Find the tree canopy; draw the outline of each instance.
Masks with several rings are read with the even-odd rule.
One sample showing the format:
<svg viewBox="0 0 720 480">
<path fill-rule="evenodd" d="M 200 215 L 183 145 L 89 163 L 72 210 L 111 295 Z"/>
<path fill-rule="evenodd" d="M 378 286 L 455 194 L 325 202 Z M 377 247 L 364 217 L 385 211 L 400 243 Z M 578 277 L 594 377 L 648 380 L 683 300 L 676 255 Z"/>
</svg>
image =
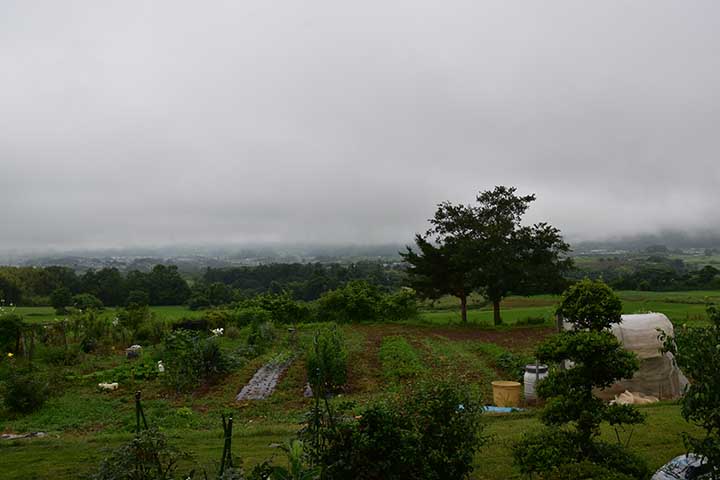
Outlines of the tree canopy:
<svg viewBox="0 0 720 480">
<path fill-rule="evenodd" d="M 475 205 L 440 203 L 425 235 L 416 235 L 416 251 L 409 247 L 406 252 L 401 254 L 409 266 L 410 284 L 422 295 L 430 299 L 447 293 L 460 298 L 463 321 L 466 321 L 466 299 L 470 292 L 477 291 L 493 303 L 495 325 L 501 323 L 500 301 L 510 293 L 522 294 L 560 292 L 566 284 L 562 274 L 572 267 L 572 261 L 567 255 L 570 248 L 563 240 L 559 230 L 545 222 L 527 226 L 520 223 L 535 195 L 518 196 L 514 187 L 498 186 L 493 189 L 478 193 Z"/>
</svg>

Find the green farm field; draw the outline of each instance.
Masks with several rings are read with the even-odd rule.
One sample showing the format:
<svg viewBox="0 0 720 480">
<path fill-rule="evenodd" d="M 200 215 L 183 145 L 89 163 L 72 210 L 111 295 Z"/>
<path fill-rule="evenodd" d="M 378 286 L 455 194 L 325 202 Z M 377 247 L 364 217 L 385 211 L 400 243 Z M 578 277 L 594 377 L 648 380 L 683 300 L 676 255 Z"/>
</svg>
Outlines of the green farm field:
<svg viewBox="0 0 720 480">
<path fill-rule="evenodd" d="M 677 324 L 690 323 L 703 323 L 708 320 L 705 311 L 707 303 L 720 303 L 720 291 L 651 292 L 647 291 L 619 291 L 618 294 L 623 302 L 623 314 L 651 312 L 665 313 L 672 322 Z M 502 302 L 501 307 L 503 322 L 509 325 L 522 324 L 545 324 L 549 325 L 553 323 L 554 309 L 560 297 L 551 295 L 537 295 L 528 297 L 509 297 Z M 421 314 L 420 321 L 432 324 L 460 323 L 460 313 L 457 299 L 449 296 L 437 301 L 433 306 L 427 305 Z M 471 308 L 468 312 L 468 323 L 488 327 L 492 326 L 492 305 L 484 305 L 478 308 Z M 468 303 L 477 305 L 481 303 L 481 299 L 474 297 Z"/>
<path fill-rule="evenodd" d="M 666 314 L 675 323 L 702 322 L 706 321 L 705 307 L 707 303 L 720 303 L 720 291 L 705 290 L 707 291 L 659 292 L 639 291 L 621 291 L 617 292 L 623 302 L 623 313 L 629 314 L 652 311 Z M 554 307 L 560 297 L 552 295 L 536 295 L 527 297 L 514 296 L 506 298 L 501 304 L 503 320 L 507 325 L 524 324 L 552 324 Z M 410 324 L 430 324 L 440 325 L 460 323 L 459 301 L 453 297 L 444 297 L 432 303 L 424 303 L 418 320 L 406 322 Z M 479 326 L 492 327 L 492 307 L 478 295 L 470 295 L 469 300 L 468 323 Z M 203 312 L 190 310 L 183 306 L 154 306 L 149 308 L 158 320 L 171 322 L 180 318 L 201 317 Z M 16 312 L 22 314 L 27 321 L 42 323 L 51 322 L 59 318 L 52 307 L 16 307 Z M 114 309 L 106 309 L 105 315 L 114 315 Z"/>
<path fill-rule="evenodd" d="M 301 325 L 294 343 L 286 327 L 275 327 L 275 340 L 267 351 L 238 365 L 215 385 L 187 394 L 174 394 L 159 380 L 125 380 L 115 392 L 102 392 L 96 387 L 100 377 L 129 362 L 120 350 L 84 355 L 76 366 L 62 368 L 52 384 L 56 394 L 37 412 L 19 416 L 0 410 L 0 433 L 47 432 L 44 438 L 0 441 L 0 477 L 4 479 L 26 479 L 87 478 L 110 449 L 130 439 L 135 419 L 133 393 L 142 390 L 147 421 L 162 428 L 173 445 L 194 453 L 194 462 L 211 467 L 218 462 L 222 451 L 221 413 L 232 413 L 235 419 L 233 449 L 248 467 L 274 455 L 277 463 L 285 459 L 273 445 L 294 437 L 312 403 L 302 395 L 306 381 L 304 355 L 318 324 Z M 491 309 L 479 298 L 473 298 L 469 325 L 460 325 L 454 299 L 440 299 L 432 309 L 425 306 L 418 320 L 402 323 L 351 324 L 342 326 L 349 355 L 347 386 L 335 401 L 354 401 L 359 408 L 369 402 L 401 394 L 407 383 L 419 378 L 442 378 L 454 375 L 478 387 L 487 403 L 491 403 L 491 381 L 518 378 L 517 366 L 532 361 L 535 346 L 553 332 L 552 315 L 557 296 L 509 297 L 503 304 L 504 326 L 491 327 Z M 641 408 L 648 418 L 646 425 L 633 431 L 631 448 L 647 460 L 653 468 L 684 452 L 681 433 L 696 431 L 681 418 L 679 405 L 669 401 Z M 540 426 L 535 408 L 507 415 L 486 415 L 486 428 L 492 439 L 476 457 L 473 479 L 520 478 L 512 466 L 509 445 L 524 433 Z M 704 322 L 705 301 L 720 301 L 719 291 L 685 292 L 632 292 L 620 292 L 626 314 L 652 310 L 667 314 L 675 323 Z M 280 355 L 288 356 L 293 351 L 295 359 L 282 376 L 275 392 L 268 399 L 236 402 L 234 397 L 260 367 Z M 166 322 L 183 317 L 203 315 L 180 307 L 153 307 L 156 320 Z M 56 317 L 50 307 L 17 308 L 30 321 L 51 322 Z M 229 354 L 235 351 L 247 340 L 247 326 L 236 338 L 220 337 L 220 347 Z M 143 350 L 143 359 L 153 362 L 160 359 L 158 347 L 148 346 Z M 38 346 L 37 357 L 43 359 L 43 348 Z M 609 430 L 604 435 L 612 439 L 616 433 Z M 190 469 L 189 460 L 181 465 Z"/>
<path fill-rule="evenodd" d="M 54 309 L 49 306 L 42 306 L 40 307 L 15 307 L 15 312 L 22 315 L 26 321 L 41 323 L 50 322 L 63 318 L 61 315 L 57 315 Z M 169 322 L 185 317 L 198 317 L 202 315 L 202 312 L 194 311 L 190 310 L 184 306 L 153 306 L 149 308 L 158 320 Z M 114 315 L 114 309 L 109 308 L 104 311 L 104 315 Z"/>
</svg>

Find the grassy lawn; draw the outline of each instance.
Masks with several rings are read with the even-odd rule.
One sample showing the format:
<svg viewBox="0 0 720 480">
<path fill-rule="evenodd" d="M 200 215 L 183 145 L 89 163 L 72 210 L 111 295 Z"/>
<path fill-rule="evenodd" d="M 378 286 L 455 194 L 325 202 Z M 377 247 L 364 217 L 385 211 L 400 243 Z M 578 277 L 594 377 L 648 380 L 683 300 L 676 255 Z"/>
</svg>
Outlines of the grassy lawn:
<svg viewBox="0 0 720 480">
<path fill-rule="evenodd" d="M 4 479 L 34 478 L 38 479 L 77 478 L 92 472 L 92 467 L 102 459 L 108 449 L 127 441 L 132 437 L 130 433 L 88 435 L 68 434 L 41 439 L 19 440 L 0 444 L 0 462 Z M 534 414 L 512 414 L 508 415 L 487 415 L 486 420 L 486 431 L 491 437 L 487 445 L 476 457 L 473 479 L 497 479 L 520 478 L 513 468 L 510 445 L 525 433 L 541 427 L 538 420 Z M 631 444 L 632 448 L 649 462 L 654 469 L 676 456 L 685 452 L 679 435 L 686 431 L 696 431 L 681 419 L 677 404 L 663 403 L 639 408 L 647 415 L 647 423 L 634 431 Z M 277 450 L 271 447 L 271 443 L 280 443 L 293 436 L 297 429 L 297 425 L 260 420 L 253 423 L 238 421 L 234 433 L 234 452 L 242 457 L 245 466 L 251 466 L 274 454 L 281 458 Z M 222 429 L 216 428 L 207 430 L 185 429 L 171 429 L 165 430 L 174 446 L 194 452 L 194 460 L 201 464 L 211 465 L 218 460 L 222 451 Z M 614 433 L 608 428 L 603 435 L 609 442 L 615 439 Z M 190 463 L 186 461 L 181 465 L 186 469 L 190 469 Z"/>
<path fill-rule="evenodd" d="M 720 291 L 649 292 L 641 291 L 618 291 L 618 295 L 623 300 L 623 314 L 643 313 L 650 311 L 664 313 L 673 323 L 702 323 L 706 321 L 705 306 L 707 302 L 720 304 Z M 528 297 L 508 297 L 501 303 L 501 313 L 504 323 L 508 325 L 525 324 L 542 324 L 551 325 L 554 321 L 554 308 L 560 297 L 551 295 L 537 295 Z M 430 308 L 427 304 L 420 315 L 420 322 L 437 325 L 461 322 L 458 300 L 450 296 L 435 302 L 435 308 Z M 485 305 L 478 308 L 471 308 L 468 312 L 468 323 L 485 327 L 492 327 L 493 323 L 492 305 Z M 475 304 L 483 303 L 476 299 Z"/>
<path fill-rule="evenodd" d="M 40 307 L 15 307 L 15 312 L 22 315 L 26 321 L 41 323 L 51 322 L 63 317 L 56 314 L 54 308 L 46 306 Z M 193 311 L 184 306 L 179 306 L 153 306 L 149 308 L 159 320 L 170 321 L 185 317 L 197 317 L 202 316 L 202 311 Z M 115 315 L 115 308 L 108 308 L 103 311 L 106 316 Z"/>
</svg>

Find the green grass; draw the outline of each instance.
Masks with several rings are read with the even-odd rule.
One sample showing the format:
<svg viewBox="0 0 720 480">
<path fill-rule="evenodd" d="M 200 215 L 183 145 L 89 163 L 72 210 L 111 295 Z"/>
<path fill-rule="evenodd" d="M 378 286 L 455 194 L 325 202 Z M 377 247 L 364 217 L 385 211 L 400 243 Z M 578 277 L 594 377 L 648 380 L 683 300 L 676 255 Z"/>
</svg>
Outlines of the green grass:
<svg viewBox="0 0 720 480">
<path fill-rule="evenodd" d="M 623 302 L 623 314 L 642 313 L 652 311 L 666 314 L 673 323 L 703 323 L 708 320 L 705 311 L 707 302 L 720 303 L 720 291 L 647 292 L 643 291 L 619 291 L 618 294 Z M 546 295 L 537 295 L 528 297 L 508 297 L 501 303 L 501 314 L 504 324 L 509 326 L 527 323 L 528 320 L 540 322 L 546 325 L 552 325 L 554 321 L 554 310 L 560 296 Z M 437 302 L 443 308 L 427 309 L 420 313 L 419 322 L 433 325 L 452 324 L 461 322 L 460 312 L 455 299 L 451 297 L 445 297 Z M 491 305 L 468 310 L 468 324 L 489 327 L 493 327 L 493 314 Z"/>
<path fill-rule="evenodd" d="M 400 336 L 390 336 L 384 338 L 380 347 L 379 353 L 379 357 L 384 376 L 388 379 L 395 381 L 415 377 L 424 371 L 424 367 L 418 354 L 410 343 L 404 338 Z"/>
<path fill-rule="evenodd" d="M 22 440 L 0 443 L 0 456 L 4 480 L 35 478 L 36 479 L 80 478 L 92 472 L 109 448 L 113 448 L 132 438 L 130 433 L 50 436 L 42 439 Z M 656 469 L 675 456 L 685 453 L 680 436 L 682 432 L 700 433 L 680 417 L 678 406 L 670 402 L 640 407 L 647 416 L 646 425 L 635 429 L 630 447 Z M 471 476 L 472 480 L 521 478 L 513 468 L 510 446 L 525 433 L 541 428 L 538 418 L 532 414 L 486 416 L 486 433 L 491 435 L 490 442 L 474 457 L 475 470 Z M 270 444 L 281 443 L 295 434 L 299 425 L 260 420 L 252 421 L 237 416 L 233 439 L 233 451 L 242 458 L 244 466 L 249 467 L 275 454 L 279 463 L 285 461 Z M 218 461 L 222 450 L 222 430 L 218 427 L 206 430 L 188 429 L 167 429 L 166 433 L 173 445 L 194 453 L 195 461 L 206 466 Z M 607 441 L 614 441 L 614 433 L 608 428 L 602 434 Z M 189 461 L 181 463 L 181 472 L 186 472 L 192 467 Z"/>
<path fill-rule="evenodd" d="M 65 317 L 56 314 L 54 308 L 47 306 L 41 307 L 15 307 L 15 312 L 22 315 L 26 321 L 37 323 L 44 323 L 51 322 Z M 160 320 L 170 322 L 185 317 L 200 317 L 204 313 L 201 311 L 193 311 L 184 306 L 154 306 L 150 307 L 151 312 Z M 113 308 L 106 308 L 102 314 L 106 316 L 114 316 L 117 310 Z"/>
</svg>

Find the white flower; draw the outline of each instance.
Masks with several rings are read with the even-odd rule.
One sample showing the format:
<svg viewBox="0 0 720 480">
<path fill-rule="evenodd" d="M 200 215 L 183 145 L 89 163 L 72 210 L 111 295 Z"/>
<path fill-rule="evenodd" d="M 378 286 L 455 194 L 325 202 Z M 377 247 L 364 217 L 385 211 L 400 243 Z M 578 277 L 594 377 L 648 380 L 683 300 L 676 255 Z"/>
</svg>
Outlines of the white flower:
<svg viewBox="0 0 720 480">
<path fill-rule="evenodd" d="M 157 364 L 158 371 L 161 373 L 163 373 L 165 372 L 165 368 L 164 365 L 162 361 L 158 361 Z"/>
<path fill-rule="evenodd" d="M 221 328 L 212 329 L 211 332 L 213 335 L 214 336 L 222 336 L 224 332 L 224 328 L 219 327 Z"/>
<path fill-rule="evenodd" d="M 119 322 L 119 318 L 117 317 L 116 316 L 112 322 L 111 322 L 114 327 L 118 326 Z"/>
</svg>

